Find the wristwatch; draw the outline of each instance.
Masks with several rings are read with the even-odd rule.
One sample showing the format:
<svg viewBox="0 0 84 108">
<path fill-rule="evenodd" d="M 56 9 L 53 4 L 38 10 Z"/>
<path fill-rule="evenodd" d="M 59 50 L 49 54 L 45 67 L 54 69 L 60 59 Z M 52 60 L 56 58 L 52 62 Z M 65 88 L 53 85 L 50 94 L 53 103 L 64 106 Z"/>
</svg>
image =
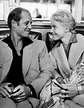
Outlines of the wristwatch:
<svg viewBox="0 0 84 108">
<path fill-rule="evenodd" d="M 79 94 L 83 93 L 82 92 L 82 86 L 81 85 L 77 85 L 78 93 Z"/>
</svg>

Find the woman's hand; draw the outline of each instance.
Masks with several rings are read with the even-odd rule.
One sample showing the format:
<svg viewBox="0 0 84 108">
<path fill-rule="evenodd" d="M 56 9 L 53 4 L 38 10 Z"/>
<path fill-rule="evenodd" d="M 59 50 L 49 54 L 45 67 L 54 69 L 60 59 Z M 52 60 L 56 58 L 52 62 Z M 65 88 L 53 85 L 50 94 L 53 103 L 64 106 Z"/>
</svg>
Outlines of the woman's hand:
<svg viewBox="0 0 84 108">
<path fill-rule="evenodd" d="M 11 98 L 15 100 L 17 102 L 19 102 L 25 99 L 29 96 L 31 91 L 29 87 L 21 85 L 20 85 L 16 87 L 15 87 L 12 94 L 11 93 Z"/>
<path fill-rule="evenodd" d="M 62 77 L 59 77 L 55 80 L 57 80 L 59 84 L 64 84 L 65 83 Z"/>
<path fill-rule="evenodd" d="M 60 93 L 61 90 L 60 87 L 56 86 L 58 85 L 52 84 L 52 93 L 53 95 L 56 94 Z"/>
<path fill-rule="evenodd" d="M 77 85 L 75 84 L 62 84 L 62 87 L 65 89 L 61 89 L 61 92 L 60 97 L 64 98 L 67 97 L 73 97 L 77 95 L 78 93 Z"/>
<path fill-rule="evenodd" d="M 52 94 L 57 94 L 61 92 L 61 88 L 59 87 L 54 83 L 52 83 Z"/>
</svg>

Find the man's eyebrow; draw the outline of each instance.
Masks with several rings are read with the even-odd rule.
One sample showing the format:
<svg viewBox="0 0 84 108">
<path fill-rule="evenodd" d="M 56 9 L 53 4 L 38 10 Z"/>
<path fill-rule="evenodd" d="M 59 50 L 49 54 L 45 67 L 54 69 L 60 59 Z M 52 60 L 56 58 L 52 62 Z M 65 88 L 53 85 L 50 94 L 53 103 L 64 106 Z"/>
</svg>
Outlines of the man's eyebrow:
<svg viewBox="0 0 84 108">
<path fill-rule="evenodd" d="M 28 20 L 23 23 L 32 23 L 32 21 L 28 21 Z"/>
</svg>

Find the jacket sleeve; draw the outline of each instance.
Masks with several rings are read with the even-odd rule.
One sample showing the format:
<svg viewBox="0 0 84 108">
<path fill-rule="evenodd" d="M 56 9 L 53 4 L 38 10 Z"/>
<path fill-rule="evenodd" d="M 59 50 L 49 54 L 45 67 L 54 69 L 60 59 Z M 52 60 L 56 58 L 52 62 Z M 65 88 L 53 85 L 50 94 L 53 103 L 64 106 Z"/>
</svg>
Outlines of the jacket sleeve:
<svg viewBox="0 0 84 108">
<path fill-rule="evenodd" d="M 2 72 L 4 59 L 3 56 L 3 54 L 1 48 L 0 49 L 0 84 L 1 82 Z"/>
<path fill-rule="evenodd" d="M 0 42 L 0 83 L 4 81 L 2 80 L 5 80 L 5 76 L 6 76 L 10 67 L 12 60 L 13 56 L 12 58 L 12 52 L 10 48 L 9 48 L 7 44 L 1 41 Z"/>
<path fill-rule="evenodd" d="M 39 75 L 31 84 L 34 88 L 36 92 L 37 96 L 38 94 L 46 82 L 52 77 L 54 78 L 55 74 L 57 74 L 58 75 L 55 70 L 52 64 L 48 54 L 47 48 L 44 42 L 43 41 L 43 46 L 41 50 L 40 48 L 40 52 L 38 57 L 39 61 L 39 66 L 40 74 Z"/>
</svg>

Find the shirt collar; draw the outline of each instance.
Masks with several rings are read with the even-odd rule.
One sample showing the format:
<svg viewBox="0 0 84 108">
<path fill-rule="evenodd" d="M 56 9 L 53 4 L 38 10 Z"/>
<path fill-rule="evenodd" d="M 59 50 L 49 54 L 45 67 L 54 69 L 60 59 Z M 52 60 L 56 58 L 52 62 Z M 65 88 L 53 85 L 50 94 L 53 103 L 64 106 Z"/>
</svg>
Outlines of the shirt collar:
<svg viewBox="0 0 84 108">
<path fill-rule="evenodd" d="M 34 42 L 29 38 L 28 37 L 24 37 L 23 40 L 23 48 L 28 45 Z M 11 35 L 9 36 L 2 41 L 6 42 L 11 48 L 13 44 L 11 40 Z"/>
<path fill-rule="evenodd" d="M 32 43 L 34 42 L 30 39 L 31 38 L 25 37 L 23 39 L 23 48 L 26 46 L 31 44 Z"/>
<path fill-rule="evenodd" d="M 77 43 L 77 39 L 76 34 L 78 33 L 72 33 L 72 35 L 70 39 L 69 43 Z"/>
<path fill-rule="evenodd" d="M 77 43 L 77 39 L 76 34 L 78 33 L 72 33 L 71 37 L 69 41 L 70 44 L 75 43 Z M 59 47 L 61 43 L 63 43 L 61 39 L 59 39 L 56 45 L 56 47 Z"/>
</svg>

